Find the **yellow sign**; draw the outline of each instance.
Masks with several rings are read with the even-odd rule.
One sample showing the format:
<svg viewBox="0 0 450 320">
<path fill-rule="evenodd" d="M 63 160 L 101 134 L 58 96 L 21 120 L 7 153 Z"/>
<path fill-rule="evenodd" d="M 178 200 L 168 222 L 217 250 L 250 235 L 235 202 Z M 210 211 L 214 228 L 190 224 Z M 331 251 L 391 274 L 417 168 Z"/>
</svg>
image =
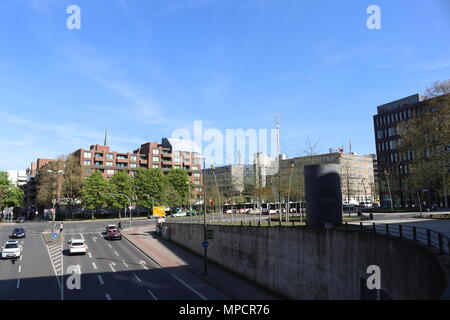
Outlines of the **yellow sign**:
<svg viewBox="0 0 450 320">
<path fill-rule="evenodd" d="M 153 216 L 156 216 L 165 217 L 165 208 L 164 206 L 160 206 L 158 207 L 154 207 L 153 210 Z"/>
</svg>

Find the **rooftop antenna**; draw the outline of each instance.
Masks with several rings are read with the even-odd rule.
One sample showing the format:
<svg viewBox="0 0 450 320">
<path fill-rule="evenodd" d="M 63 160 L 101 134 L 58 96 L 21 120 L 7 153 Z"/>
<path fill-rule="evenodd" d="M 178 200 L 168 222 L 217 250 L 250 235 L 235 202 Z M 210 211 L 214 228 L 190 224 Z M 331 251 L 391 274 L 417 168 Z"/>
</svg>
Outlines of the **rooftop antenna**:
<svg viewBox="0 0 450 320">
<path fill-rule="evenodd" d="M 352 154 L 352 143 L 350 138 L 349 141 L 349 153 Z"/>
</svg>

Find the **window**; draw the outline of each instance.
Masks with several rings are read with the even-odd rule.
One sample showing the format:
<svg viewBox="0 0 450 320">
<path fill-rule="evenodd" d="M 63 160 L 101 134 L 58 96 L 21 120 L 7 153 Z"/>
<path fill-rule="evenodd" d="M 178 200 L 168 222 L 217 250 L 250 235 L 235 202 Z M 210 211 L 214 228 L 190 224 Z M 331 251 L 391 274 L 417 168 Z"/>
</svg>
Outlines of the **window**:
<svg viewBox="0 0 450 320">
<path fill-rule="evenodd" d="M 137 161 L 137 156 L 130 156 L 130 160 L 133 161 Z"/>
<path fill-rule="evenodd" d="M 199 180 L 195 180 L 194 183 L 196 185 L 200 185 L 201 184 Z"/>
<path fill-rule="evenodd" d="M 200 173 L 194 173 L 194 177 L 199 178 L 200 177 Z"/>
<path fill-rule="evenodd" d="M 175 165 L 175 169 L 180 169 L 180 165 Z"/>
<path fill-rule="evenodd" d="M 137 168 L 137 164 L 135 163 L 131 163 L 130 166 L 130 168 Z"/>
<path fill-rule="evenodd" d="M 127 167 L 127 163 L 117 163 L 117 167 Z"/>
<path fill-rule="evenodd" d="M 114 159 L 114 155 L 112 154 L 107 154 L 106 157 L 108 159 Z"/>
<path fill-rule="evenodd" d="M 91 152 L 84 152 L 84 158 L 91 158 L 92 156 Z"/>
<path fill-rule="evenodd" d="M 107 161 L 106 164 L 106 166 L 113 166 L 113 162 Z"/>
<path fill-rule="evenodd" d="M 154 168 L 159 168 L 159 165 L 155 164 L 151 167 Z"/>
<path fill-rule="evenodd" d="M 117 155 L 117 159 L 127 159 L 128 158 L 127 155 Z"/>
<path fill-rule="evenodd" d="M 87 165 L 91 165 L 91 161 L 89 160 L 84 160 L 83 164 L 87 166 Z"/>
<path fill-rule="evenodd" d="M 147 160 L 147 156 L 140 156 L 140 160 L 142 160 L 146 161 Z"/>
<path fill-rule="evenodd" d="M 155 162 L 159 162 L 159 157 L 157 156 L 153 156 L 152 160 Z"/>
<path fill-rule="evenodd" d="M 115 170 L 106 170 L 107 175 L 113 175 L 115 172 Z"/>
<path fill-rule="evenodd" d="M 192 170 L 198 170 L 198 167 L 196 166 L 192 166 Z"/>
<path fill-rule="evenodd" d="M 179 157 L 175 157 L 174 159 L 174 163 L 175 162 L 179 163 L 180 162 L 180 158 Z"/>
<path fill-rule="evenodd" d="M 160 150 L 158 149 L 153 149 L 153 154 L 160 154 Z"/>
<path fill-rule="evenodd" d="M 384 130 L 379 130 L 378 129 L 377 134 L 378 139 L 380 139 L 384 138 L 383 131 Z"/>
</svg>

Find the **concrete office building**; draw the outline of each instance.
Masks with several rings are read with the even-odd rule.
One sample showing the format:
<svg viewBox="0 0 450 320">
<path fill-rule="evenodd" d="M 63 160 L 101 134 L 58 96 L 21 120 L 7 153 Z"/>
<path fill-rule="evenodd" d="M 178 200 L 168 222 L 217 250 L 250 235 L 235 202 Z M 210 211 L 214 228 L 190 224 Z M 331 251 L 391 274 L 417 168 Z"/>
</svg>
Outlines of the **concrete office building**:
<svg viewBox="0 0 450 320">
<path fill-rule="evenodd" d="M 377 157 L 381 202 L 383 207 L 390 207 L 390 201 L 389 186 L 391 190 L 392 196 L 393 207 L 405 207 L 418 206 L 417 194 L 417 190 L 410 190 L 407 183 L 407 178 L 410 171 L 410 163 L 414 158 L 414 151 L 400 152 L 397 147 L 401 138 L 398 132 L 398 125 L 403 122 L 411 118 L 418 112 L 426 108 L 425 97 L 415 94 L 377 107 L 377 114 L 373 116 L 375 138 Z M 430 202 L 442 203 L 437 194 L 431 190 L 424 194 L 424 200 L 429 207 Z"/>
<path fill-rule="evenodd" d="M 26 170 L 7 170 L 8 178 L 11 184 L 12 184 L 19 187 L 25 185 L 27 182 L 27 174 Z"/>
</svg>

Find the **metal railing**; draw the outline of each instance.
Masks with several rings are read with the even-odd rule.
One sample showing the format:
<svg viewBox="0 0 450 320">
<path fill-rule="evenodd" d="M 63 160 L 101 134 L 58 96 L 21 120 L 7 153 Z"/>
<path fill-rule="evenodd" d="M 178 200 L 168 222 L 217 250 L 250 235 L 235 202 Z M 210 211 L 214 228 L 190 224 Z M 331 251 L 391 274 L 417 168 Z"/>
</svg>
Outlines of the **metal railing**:
<svg viewBox="0 0 450 320">
<path fill-rule="evenodd" d="M 443 255 L 445 254 L 450 255 L 450 239 L 446 236 L 436 231 L 430 229 L 402 224 L 388 224 L 366 223 L 360 222 L 359 227 L 361 231 L 364 231 L 387 235 L 415 241 L 428 247 L 438 248 L 439 254 Z M 348 222 L 345 222 L 345 229 L 348 229 Z"/>
</svg>

